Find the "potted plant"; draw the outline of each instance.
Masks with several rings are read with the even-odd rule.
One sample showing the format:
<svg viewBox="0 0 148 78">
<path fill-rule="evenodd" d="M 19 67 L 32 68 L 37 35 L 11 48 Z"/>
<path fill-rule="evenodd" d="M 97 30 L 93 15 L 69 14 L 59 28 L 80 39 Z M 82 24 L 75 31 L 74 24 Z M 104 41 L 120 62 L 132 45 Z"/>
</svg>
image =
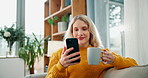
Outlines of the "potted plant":
<svg viewBox="0 0 148 78">
<path fill-rule="evenodd" d="M 68 18 L 66 15 L 62 16 L 60 20 L 57 16 L 54 16 L 54 17 L 47 20 L 48 23 L 54 26 L 56 24 L 55 21 L 58 21 L 58 32 L 66 31 L 67 30 L 68 22 L 67 24 Z"/>
<path fill-rule="evenodd" d="M 0 31 L 0 36 L 6 40 L 8 45 L 6 46 L 10 49 L 9 50 L 6 54 L 6 58 L 7 56 L 7 54 L 11 56 L 12 52 L 12 48 L 13 44 L 17 41 L 23 41 L 23 40 L 25 37 L 24 30 L 20 27 L 17 28 L 16 26 L 14 29 L 15 24 L 11 24 L 13 25 L 10 27 L 5 26 L 3 30 L 2 28 Z"/>
<path fill-rule="evenodd" d="M 58 18 L 57 16 L 54 16 L 53 19 L 51 18 L 47 20 L 48 23 L 54 26 L 55 25 L 55 21 L 59 19 Z"/>
<path fill-rule="evenodd" d="M 30 71 L 30 74 L 34 74 L 34 64 L 37 57 L 39 60 L 39 56 L 43 56 L 45 51 L 45 50 L 42 45 L 44 45 L 41 43 L 49 37 L 48 35 L 47 37 L 40 40 L 39 41 L 34 33 L 33 32 L 34 39 L 30 39 L 29 37 L 26 38 L 27 40 L 24 46 L 20 48 L 18 53 L 19 57 L 23 59 L 25 63 L 28 67 Z"/>
<path fill-rule="evenodd" d="M 62 32 L 67 30 L 68 25 L 67 20 L 68 22 L 68 18 L 65 14 L 63 17 L 62 15 L 61 21 L 58 22 L 58 32 Z"/>
</svg>

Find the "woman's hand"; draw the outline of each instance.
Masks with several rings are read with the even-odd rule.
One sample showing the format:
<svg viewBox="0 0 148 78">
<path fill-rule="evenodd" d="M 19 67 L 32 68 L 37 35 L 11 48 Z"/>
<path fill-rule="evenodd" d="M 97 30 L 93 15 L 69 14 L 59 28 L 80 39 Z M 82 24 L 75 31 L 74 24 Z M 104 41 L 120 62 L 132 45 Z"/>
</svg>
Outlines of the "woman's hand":
<svg viewBox="0 0 148 78">
<path fill-rule="evenodd" d="M 108 50 L 104 50 L 102 57 L 103 64 L 112 64 L 114 62 L 115 58 L 115 57 L 112 52 L 111 52 Z"/>
<path fill-rule="evenodd" d="M 80 52 L 76 52 L 69 55 L 67 54 L 75 48 L 72 48 L 66 49 L 65 45 L 60 59 L 60 63 L 64 66 L 62 67 L 68 67 L 68 66 L 77 64 L 79 63 L 71 63 L 74 61 L 80 59 L 80 56 L 73 58 L 71 57 L 73 57 L 80 54 Z M 73 59 L 70 59 L 71 58 Z"/>
</svg>

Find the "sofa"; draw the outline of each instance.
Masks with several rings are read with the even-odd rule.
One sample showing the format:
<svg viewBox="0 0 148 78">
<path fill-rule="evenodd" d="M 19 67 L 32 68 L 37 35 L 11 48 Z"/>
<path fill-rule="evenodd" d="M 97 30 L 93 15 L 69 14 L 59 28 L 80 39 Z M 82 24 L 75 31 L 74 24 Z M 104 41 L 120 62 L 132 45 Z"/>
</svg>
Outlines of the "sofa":
<svg viewBox="0 0 148 78">
<path fill-rule="evenodd" d="M 0 57 L 0 78 L 23 78 L 24 76 L 24 60 L 17 57 L 6 57 L 8 58 L 4 57 Z"/>
<path fill-rule="evenodd" d="M 123 69 L 117 70 L 113 68 L 110 69 L 105 73 L 104 78 L 148 78 L 148 65 L 139 65 L 141 66 L 136 66 Z"/>
<path fill-rule="evenodd" d="M 148 78 L 148 65 L 138 65 L 140 66 L 136 66 L 123 69 L 117 70 L 113 68 L 108 69 L 104 76 L 104 78 Z M 46 74 L 47 73 L 43 73 L 41 74 L 34 74 L 25 76 L 25 78 L 45 78 Z"/>
<path fill-rule="evenodd" d="M 33 74 L 27 75 L 23 78 L 46 78 L 44 77 L 48 74 L 44 73 L 39 73 L 37 74 Z"/>
</svg>

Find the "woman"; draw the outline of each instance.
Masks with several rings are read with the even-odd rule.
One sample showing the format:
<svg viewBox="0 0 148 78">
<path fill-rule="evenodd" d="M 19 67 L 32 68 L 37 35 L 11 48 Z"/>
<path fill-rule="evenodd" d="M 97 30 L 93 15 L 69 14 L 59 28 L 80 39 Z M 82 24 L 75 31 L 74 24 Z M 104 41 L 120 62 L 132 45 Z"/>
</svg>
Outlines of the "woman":
<svg viewBox="0 0 148 78">
<path fill-rule="evenodd" d="M 90 47 L 98 47 L 102 48 L 103 46 L 102 44 L 97 30 L 96 27 L 90 18 L 84 15 L 78 15 L 73 18 L 69 25 L 69 27 L 66 33 L 65 38 L 65 39 L 71 37 L 76 38 L 78 39 L 79 47 L 80 51 L 69 55 L 68 54 L 72 49 L 73 51 L 73 47 L 68 49 L 67 50 L 65 46 L 63 49 L 59 49 L 58 51 L 53 53 L 51 58 L 50 59 L 49 67 L 48 69 L 48 73 L 46 77 L 47 78 L 102 78 L 107 69 L 113 67 L 117 69 L 126 68 L 126 67 L 135 66 L 137 65 L 136 61 L 130 58 L 125 58 L 118 55 L 114 53 L 109 51 L 110 50 L 103 50 L 106 52 L 103 52 L 103 56 L 101 57 L 103 61 L 101 62 L 97 65 L 88 65 L 87 56 L 87 48 Z M 72 61 L 78 60 L 76 59 L 81 59 L 80 63 L 73 63 Z M 70 59 L 68 59 L 74 56 L 79 55 L 81 56 Z"/>
</svg>

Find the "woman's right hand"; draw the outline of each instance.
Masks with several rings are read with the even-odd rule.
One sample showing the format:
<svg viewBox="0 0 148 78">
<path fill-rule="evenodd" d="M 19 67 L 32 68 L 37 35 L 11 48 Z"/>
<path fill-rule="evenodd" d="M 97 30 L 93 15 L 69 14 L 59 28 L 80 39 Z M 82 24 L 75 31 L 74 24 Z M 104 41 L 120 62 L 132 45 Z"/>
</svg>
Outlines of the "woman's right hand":
<svg viewBox="0 0 148 78">
<path fill-rule="evenodd" d="M 68 54 L 70 51 L 72 51 L 74 48 L 72 47 L 68 49 L 64 46 L 64 48 L 62 52 L 62 55 L 61 54 L 60 63 L 63 65 L 63 67 L 67 67 L 71 65 L 74 65 L 79 63 L 72 63 L 73 61 L 80 59 L 80 56 L 73 58 L 72 57 L 76 56 L 76 55 L 80 55 L 80 52 L 76 52 L 69 55 Z M 71 59 L 70 59 L 71 58 Z"/>
</svg>

